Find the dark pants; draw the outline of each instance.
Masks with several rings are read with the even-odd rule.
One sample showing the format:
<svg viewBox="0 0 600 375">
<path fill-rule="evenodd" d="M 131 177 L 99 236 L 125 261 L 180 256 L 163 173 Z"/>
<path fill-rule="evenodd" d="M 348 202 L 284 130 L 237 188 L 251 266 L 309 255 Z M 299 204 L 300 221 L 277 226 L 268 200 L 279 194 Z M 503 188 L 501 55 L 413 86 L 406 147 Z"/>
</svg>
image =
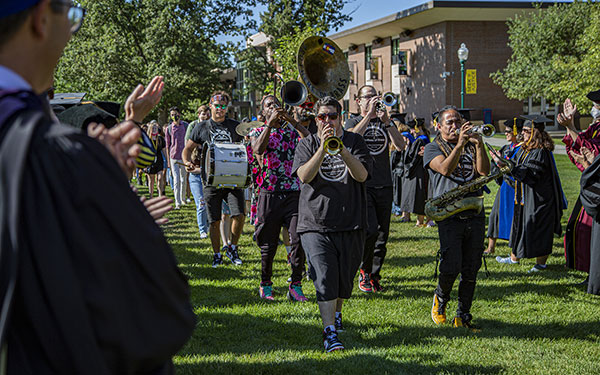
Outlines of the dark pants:
<svg viewBox="0 0 600 375">
<path fill-rule="evenodd" d="M 281 193 L 262 191 L 258 194 L 257 207 L 257 223 L 255 231 L 257 244 L 261 250 L 262 275 L 261 279 L 263 283 L 270 283 L 271 281 L 273 260 L 275 256 L 278 246 L 279 237 L 282 226 L 287 228 L 290 236 L 291 250 L 289 257 L 292 270 L 292 282 L 296 282 L 301 281 L 305 262 L 305 255 L 301 245 L 299 237 L 296 231 L 298 212 L 299 192 L 285 192 Z"/>
<path fill-rule="evenodd" d="M 461 275 L 458 291 L 458 301 L 457 316 L 463 318 L 464 321 L 471 321 L 470 311 L 473 299 L 477 275 L 482 263 L 482 255 L 484 247 L 485 215 L 477 216 L 463 219 L 452 217 L 437 223 L 439 235 L 441 255 L 439 267 L 439 281 L 435 293 L 443 305 L 449 301 L 454 282 L 459 274 Z"/>
<path fill-rule="evenodd" d="M 367 188 L 367 214 L 368 226 L 361 267 L 364 271 L 378 278 L 387 252 L 387 242 L 389 234 L 393 196 L 393 187 L 384 187 L 382 188 Z"/>
<path fill-rule="evenodd" d="M 347 299 L 351 296 L 356 273 L 360 264 L 365 239 L 363 229 L 350 231 L 321 233 L 317 232 L 305 232 L 300 235 L 303 247 L 305 249 L 309 267 L 309 274 L 314 284 L 316 291 L 317 301 L 330 301 L 338 298 Z"/>
</svg>

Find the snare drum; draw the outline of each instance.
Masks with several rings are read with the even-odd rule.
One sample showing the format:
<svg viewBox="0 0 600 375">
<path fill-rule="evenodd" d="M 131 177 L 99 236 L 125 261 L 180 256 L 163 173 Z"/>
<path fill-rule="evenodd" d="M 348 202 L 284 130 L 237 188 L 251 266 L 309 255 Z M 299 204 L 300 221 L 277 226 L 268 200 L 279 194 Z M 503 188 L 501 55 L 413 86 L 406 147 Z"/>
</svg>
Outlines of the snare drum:
<svg viewBox="0 0 600 375">
<path fill-rule="evenodd" d="M 251 177 L 247 154 L 245 145 L 236 143 L 220 143 L 206 143 L 203 149 L 203 153 L 202 165 L 204 166 L 202 176 L 206 186 L 222 188 L 243 188 L 250 184 Z"/>
</svg>

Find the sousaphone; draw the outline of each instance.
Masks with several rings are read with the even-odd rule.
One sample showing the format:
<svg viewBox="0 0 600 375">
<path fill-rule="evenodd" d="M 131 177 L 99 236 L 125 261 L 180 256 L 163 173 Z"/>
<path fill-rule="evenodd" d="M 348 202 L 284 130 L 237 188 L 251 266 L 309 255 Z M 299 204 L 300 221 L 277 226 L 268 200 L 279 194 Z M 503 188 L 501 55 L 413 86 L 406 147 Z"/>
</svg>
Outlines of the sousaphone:
<svg viewBox="0 0 600 375">
<path fill-rule="evenodd" d="M 342 51 L 333 40 L 320 36 L 312 36 L 305 39 L 299 47 L 297 55 L 297 63 L 300 79 L 307 89 L 309 93 L 318 99 L 322 98 L 326 96 L 331 96 L 339 100 L 343 98 L 348 88 L 350 80 L 350 72 L 347 60 Z"/>
</svg>

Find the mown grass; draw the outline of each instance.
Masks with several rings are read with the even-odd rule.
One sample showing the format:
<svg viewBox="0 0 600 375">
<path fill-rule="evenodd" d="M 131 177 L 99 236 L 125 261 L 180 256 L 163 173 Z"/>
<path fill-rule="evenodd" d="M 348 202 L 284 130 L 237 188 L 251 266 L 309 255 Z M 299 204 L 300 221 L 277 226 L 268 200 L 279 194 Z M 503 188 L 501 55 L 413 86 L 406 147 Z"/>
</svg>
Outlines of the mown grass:
<svg viewBox="0 0 600 375">
<path fill-rule="evenodd" d="M 348 350 L 327 354 L 322 351 L 321 324 L 311 282 L 304 282 L 304 291 L 311 301 L 304 304 L 291 304 L 285 298 L 289 269 L 285 260 L 285 249 L 281 247 L 275 261 L 273 282 L 276 301 L 267 304 L 258 298 L 260 260 L 258 248 L 251 242 L 253 227 L 246 225 L 241 242 L 243 265 L 239 267 L 228 264 L 216 269 L 210 267 L 212 257 L 208 239 L 199 240 L 195 217 L 193 203 L 169 214 L 171 221 L 164 229 L 183 270 L 190 280 L 192 302 L 198 319 L 196 331 L 175 359 L 178 374 L 347 374 L 370 373 L 393 374 L 599 374 L 598 361 L 600 350 L 599 298 L 584 293 L 583 288 L 574 285 L 586 276 L 582 273 L 565 269 L 561 237 L 557 238 L 547 271 L 533 275 L 526 274 L 535 261 L 526 259 L 519 265 L 500 265 L 488 257 L 489 278 L 481 269 L 472 311 L 481 332 L 475 333 L 446 326 L 437 328 L 429 317 L 434 284 L 433 273 L 438 242 L 436 229 L 415 228 L 414 223 L 400 223 L 393 219 L 382 283 L 386 289 L 382 293 L 366 295 L 355 288 L 352 298 L 344 304 L 344 318 L 346 331 L 340 335 Z M 566 156 L 558 155 L 556 159 L 570 207 L 563 216 L 564 224 L 579 190 L 579 171 L 571 165 Z M 509 252 L 506 241 L 500 241 L 496 253 L 503 255 Z M 457 303 L 454 299 L 449 305 L 449 318 L 453 318 Z M 494 197 L 493 193 L 485 198 L 488 213 Z M 498 187 L 489 184 L 494 193 Z"/>
</svg>

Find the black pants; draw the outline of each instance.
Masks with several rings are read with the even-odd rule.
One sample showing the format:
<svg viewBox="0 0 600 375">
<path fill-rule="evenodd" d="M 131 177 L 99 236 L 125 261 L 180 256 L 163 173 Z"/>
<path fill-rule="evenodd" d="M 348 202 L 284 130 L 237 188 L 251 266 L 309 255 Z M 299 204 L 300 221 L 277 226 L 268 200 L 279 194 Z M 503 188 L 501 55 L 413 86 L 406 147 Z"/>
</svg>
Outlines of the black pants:
<svg viewBox="0 0 600 375">
<path fill-rule="evenodd" d="M 347 299 L 351 296 L 356 273 L 360 264 L 365 237 L 363 229 L 350 231 L 321 233 L 317 232 L 305 232 L 300 235 L 303 246 L 306 252 L 309 268 L 309 274 L 314 284 L 316 291 L 317 301 L 330 301 L 339 298 Z"/>
<path fill-rule="evenodd" d="M 454 282 L 459 274 L 461 275 L 458 291 L 458 301 L 457 316 L 463 318 L 464 321 L 471 321 L 470 311 L 473 299 L 477 275 L 482 263 L 482 255 L 484 247 L 485 216 L 481 214 L 474 217 L 462 219 L 454 216 L 437 223 L 439 235 L 441 255 L 439 267 L 439 280 L 435 293 L 443 305 L 449 301 Z"/>
<path fill-rule="evenodd" d="M 378 278 L 387 252 L 387 242 L 389 234 L 393 196 L 393 187 L 384 187 L 382 188 L 367 188 L 367 214 L 368 226 L 361 267 L 366 273 L 369 273 Z"/>
<path fill-rule="evenodd" d="M 299 192 L 275 192 L 261 191 L 258 196 L 257 205 L 257 223 L 255 231 L 257 244 L 261 250 L 261 256 L 262 272 L 261 279 L 263 283 L 271 282 L 273 260 L 277 251 L 279 236 L 282 226 L 288 228 L 291 246 L 290 261 L 292 272 L 292 282 L 296 282 L 301 281 L 305 262 L 305 255 L 301 245 L 299 237 L 296 231 L 298 212 Z"/>
</svg>

